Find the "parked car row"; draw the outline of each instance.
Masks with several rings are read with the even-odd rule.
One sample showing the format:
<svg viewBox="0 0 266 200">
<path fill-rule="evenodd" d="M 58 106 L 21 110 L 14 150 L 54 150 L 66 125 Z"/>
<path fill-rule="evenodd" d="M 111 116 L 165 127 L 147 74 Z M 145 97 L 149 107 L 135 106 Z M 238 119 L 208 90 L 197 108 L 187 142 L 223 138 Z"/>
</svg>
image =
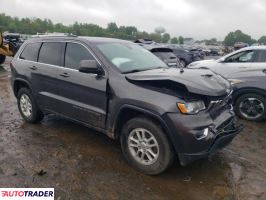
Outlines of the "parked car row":
<svg viewBox="0 0 266 200">
<path fill-rule="evenodd" d="M 195 61 L 203 60 L 205 55 L 202 49 L 198 48 L 194 48 L 184 47 L 179 45 L 169 44 L 158 44 L 155 42 L 151 40 L 147 39 L 139 39 L 134 42 L 142 46 L 147 49 L 151 49 L 154 47 L 159 48 L 157 47 L 167 48 L 171 49 L 174 54 L 179 60 L 179 61 L 182 66 L 182 67 L 186 67 L 189 64 Z"/>
<path fill-rule="evenodd" d="M 3 64 L 5 62 L 6 56 L 14 56 L 23 42 L 21 39 L 19 34 L 10 33 L 6 34 L 3 34 L 1 31 L 0 34 L 0 64 Z"/>
<path fill-rule="evenodd" d="M 137 44 L 128 41 L 106 38 L 63 36 L 53 37 L 38 37 L 25 41 L 10 64 L 11 72 L 11 81 L 14 94 L 17 99 L 18 107 L 21 115 L 26 122 L 36 123 L 42 120 L 45 115 L 52 113 L 59 115 L 67 119 L 80 123 L 96 130 L 120 142 L 123 154 L 129 165 L 146 174 L 154 175 L 164 172 L 176 159 L 184 166 L 195 160 L 209 156 L 227 145 L 244 128 L 236 124 L 235 116 L 232 106 L 232 86 L 227 79 L 208 69 L 185 69 L 172 66 L 178 60 L 171 50 L 159 47 L 153 48 L 144 48 Z"/>
</svg>

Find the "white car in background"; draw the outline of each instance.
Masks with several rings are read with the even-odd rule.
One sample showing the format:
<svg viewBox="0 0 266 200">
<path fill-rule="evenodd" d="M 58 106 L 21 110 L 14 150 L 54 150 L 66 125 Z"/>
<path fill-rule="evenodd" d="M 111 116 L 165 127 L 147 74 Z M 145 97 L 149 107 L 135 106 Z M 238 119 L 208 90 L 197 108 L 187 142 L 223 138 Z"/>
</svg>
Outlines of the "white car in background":
<svg viewBox="0 0 266 200">
<path fill-rule="evenodd" d="M 234 77 L 236 73 L 242 72 L 244 71 L 266 69 L 266 46 L 255 46 L 251 47 L 247 47 L 231 53 L 217 60 L 205 60 L 194 62 L 189 65 L 188 64 L 188 68 L 206 68 L 211 69 L 211 70 L 224 76 L 229 79 Z"/>
</svg>

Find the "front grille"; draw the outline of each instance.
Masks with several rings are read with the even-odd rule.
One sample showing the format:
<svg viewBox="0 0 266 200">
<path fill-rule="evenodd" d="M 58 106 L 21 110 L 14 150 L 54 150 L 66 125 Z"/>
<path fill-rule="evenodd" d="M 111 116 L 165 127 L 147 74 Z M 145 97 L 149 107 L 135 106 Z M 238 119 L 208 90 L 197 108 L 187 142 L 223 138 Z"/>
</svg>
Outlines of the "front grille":
<svg viewBox="0 0 266 200">
<path fill-rule="evenodd" d="M 234 117 L 232 117 L 228 119 L 221 124 L 216 128 L 217 132 L 217 134 L 223 133 L 225 132 L 229 132 L 235 129 L 235 121 Z"/>
<path fill-rule="evenodd" d="M 210 115 L 213 119 L 217 118 L 223 111 L 227 109 L 231 109 L 232 105 L 232 92 L 231 92 L 223 99 L 215 100 L 210 102 L 208 108 Z"/>
</svg>

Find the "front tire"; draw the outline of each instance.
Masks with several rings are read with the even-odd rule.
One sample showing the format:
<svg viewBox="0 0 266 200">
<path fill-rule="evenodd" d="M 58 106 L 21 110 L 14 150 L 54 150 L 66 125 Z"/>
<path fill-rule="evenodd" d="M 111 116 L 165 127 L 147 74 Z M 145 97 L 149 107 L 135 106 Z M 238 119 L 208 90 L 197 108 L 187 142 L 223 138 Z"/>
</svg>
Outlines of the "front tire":
<svg viewBox="0 0 266 200">
<path fill-rule="evenodd" d="M 243 119 L 251 121 L 260 121 L 266 118 L 266 100 L 264 96 L 257 94 L 253 93 L 249 93 L 247 94 L 241 95 L 241 96 L 237 98 L 235 105 L 235 111 L 238 116 Z"/>
<path fill-rule="evenodd" d="M 21 88 L 18 93 L 17 100 L 19 110 L 21 115 L 25 121 L 31 123 L 35 123 L 39 122 L 43 119 L 44 115 L 43 114 L 39 109 L 32 95 L 31 91 L 27 88 Z"/>
<path fill-rule="evenodd" d="M 132 167 L 145 174 L 150 175 L 156 175 L 161 173 L 167 169 L 172 163 L 174 158 L 172 147 L 167 137 L 161 127 L 155 123 L 151 120 L 144 118 L 138 118 L 140 117 L 129 120 L 124 126 L 120 137 L 121 143 L 122 151 L 127 161 Z"/>
</svg>

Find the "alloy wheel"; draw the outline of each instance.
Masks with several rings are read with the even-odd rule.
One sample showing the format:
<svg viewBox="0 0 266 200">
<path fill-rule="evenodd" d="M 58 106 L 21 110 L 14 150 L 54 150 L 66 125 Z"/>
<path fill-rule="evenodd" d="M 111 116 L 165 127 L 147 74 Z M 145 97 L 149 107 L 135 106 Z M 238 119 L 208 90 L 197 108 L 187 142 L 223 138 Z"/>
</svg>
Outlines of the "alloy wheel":
<svg viewBox="0 0 266 200">
<path fill-rule="evenodd" d="M 21 111 L 25 117 L 29 118 L 30 116 L 31 118 L 32 112 L 32 104 L 30 99 L 28 95 L 24 94 L 22 94 L 20 98 L 20 105 Z"/>
<path fill-rule="evenodd" d="M 128 147 L 131 154 L 135 160 L 141 164 L 146 165 L 150 165 L 156 162 L 158 158 L 159 154 L 159 146 L 157 141 L 153 134 L 149 131 L 143 128 L 136 128 L 130 132 L 128 139 Z"/>
<path fill-rule="evenodd" d="M 239 110 L 240 112 L 245 118 L 250 119 L 256 119 L 261 117 L 264 113 L 264 109 L 265 109 L 264 105 L 262 101 L 258 99 L 253 97 L 249 97 L 249 98 L 244 99 L 240 102 L 239 106 Z"/>
</svg>

